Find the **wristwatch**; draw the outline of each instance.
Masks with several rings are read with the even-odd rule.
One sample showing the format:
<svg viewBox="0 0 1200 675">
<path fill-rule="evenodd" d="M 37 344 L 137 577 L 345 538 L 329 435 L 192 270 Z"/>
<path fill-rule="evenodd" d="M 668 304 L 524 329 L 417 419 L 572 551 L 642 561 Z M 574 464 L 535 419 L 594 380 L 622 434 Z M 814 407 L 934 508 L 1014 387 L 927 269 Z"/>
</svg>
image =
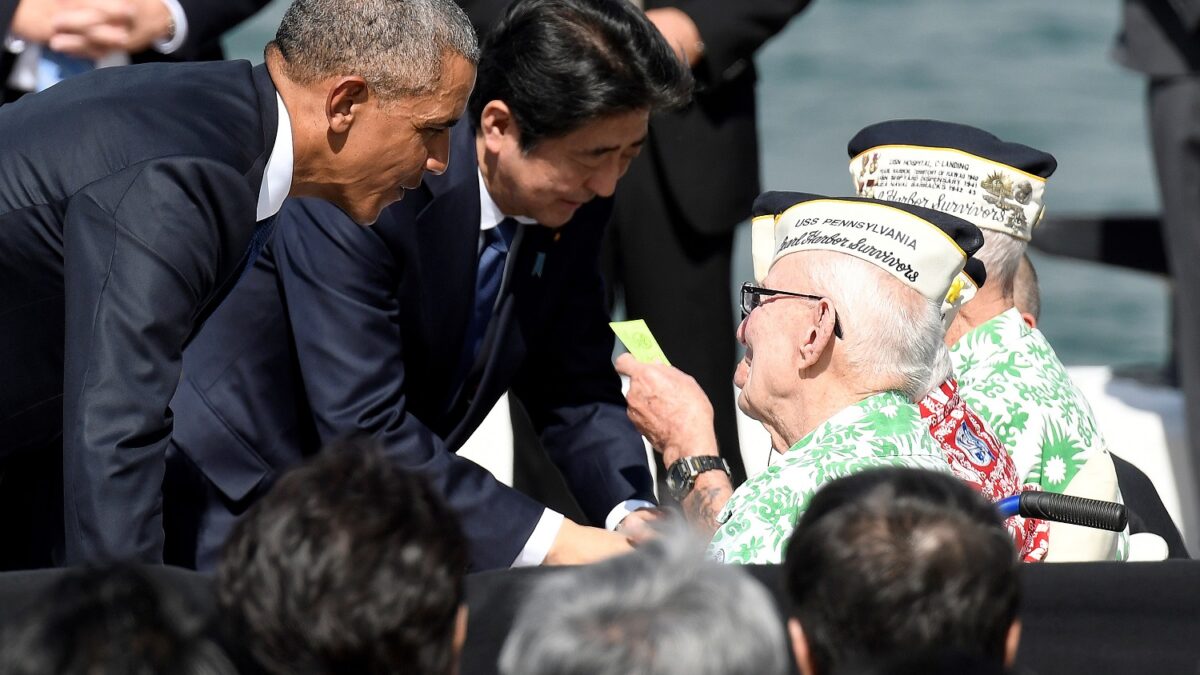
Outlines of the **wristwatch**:
<svg viewBox="0 0 1200 675">
<path fill-rule="evenodd" d="M 702 473 L 713 470 L 722 470 L 729 476 L 732 472 L 723 457 L 704 455 L 686 457 L 679 459 L 670 466 L 666 473 L 666 483 L 672 497 L 677 501 L 682 501 L 693 489 L 697 477 Z"/>
</svg>

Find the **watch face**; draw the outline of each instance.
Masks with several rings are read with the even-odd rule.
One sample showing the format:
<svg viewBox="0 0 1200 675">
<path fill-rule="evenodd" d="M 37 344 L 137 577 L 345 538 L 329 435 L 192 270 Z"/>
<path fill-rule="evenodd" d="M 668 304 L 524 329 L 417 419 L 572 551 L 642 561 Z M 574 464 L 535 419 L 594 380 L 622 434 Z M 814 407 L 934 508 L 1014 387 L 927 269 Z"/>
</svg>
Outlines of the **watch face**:
<svg viewBox="0 0 1200 675">
<path fill-rule="evenodd" d="M 685 486 L 686 476 L 685 463 L 681 462 L 675 462 L 667 472 L 666 479 L 667 486 L 673 493 L 677 493 Z"/>
</svg>

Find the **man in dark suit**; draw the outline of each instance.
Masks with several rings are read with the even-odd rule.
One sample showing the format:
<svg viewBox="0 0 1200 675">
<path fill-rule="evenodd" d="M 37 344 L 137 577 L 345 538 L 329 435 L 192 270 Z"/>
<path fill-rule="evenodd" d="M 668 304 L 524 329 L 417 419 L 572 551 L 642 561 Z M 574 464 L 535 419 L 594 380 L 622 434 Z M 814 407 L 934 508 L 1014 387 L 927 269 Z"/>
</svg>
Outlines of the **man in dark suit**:
<svg viewBox="0 0 1200 675">
<path fill-rule="evenodd" d="M 219 41 L 221 35 L 265 6 L 269 0 L 118 0 L 80 0 L 67 4 L 54 0 L 0 0 L 0 38 L 5 39 L 4 48 L 0 48 L 0 102 L 7 102 L 50 84 L 45 73 L 39 74 L 39 65 L 48 61 L 53 65 L 65 57 L 70 68 L 87 68 L 115 60 L 133 62 L 215 60 L 224 58 Z"/>
<path fill-rule="evenodd" d="M 153 562 L 162 559 L 161 492 L 165 452 L 173 421 L 168 405 L 179 380 L 182 349 L 236 282 L 269 233 L 268 224 L 288 194 L 329 197 L 360 225 L 374 222 L 383 208 L 417 186 L 424 171 L 442 172 L 448 160 L 448 130 L 463 111 L 473 80 L 478 46 L 464 14 L 451 3 L 440 0 L 415 2 L 299 0 L 286 13 L 261 67 L 242 62 L 203 64 L 154 64 L 94 71 L 0 108 L 0 356 L 5 379 L 0 391 L 0 470 L 8 487 L 25 480 L 11 465 L 40 453 L 48 471 L 61 446 L 62 476 L 48 479 L 64 489 L 66 562 L 125 556 Z M 1 547 L 10 554 L 28 542 L 5 541 Z M 8 513 L 9 522 L 30 516 Z"/>
<path fill-rule="evenodd" d="M 738 443 L 734 398 L 729 384 L 736 360 L 735 319 L 730 293 L 732 248 L 735 226 L 747 219 L 760 188 L 755 92 L 757 76 L 753 60 L 755 52 L 808 4 L 809 0 L 645 0 L 645 11 L 691 67 L 697 83 L 694 104 L 683 110 L 658 116 L 652 122 L 645 150 L 633 164 L 616 197 L 616 207 L 607 242 L 606 272 L 622 290 L 628 316 L 646 319 L 672 363 L 695 377 L 712 400 L 721 455 L 731 465 L 736 485 L 746 478 Z"/>
<path fill-rule="evenodd" d="M 730 465 L 736 485 L 746 478 L 739 448 L 733 393 L 729 384 L 736 360 L 735 319 L 730 292 L 731 259 L 735 226 L 748 218 L 754 198 L 761 192 L 756 118 L 754 53 L 811 0 L 628 0 L 641 8 L 691 69 L 697 85 L 693 103 L 686 108 L 654 116 L 644 151 L 632 164 L 617 193 L 613 222 L 606 235 L 604 271 L 612 290 L 622 288 L 627 316 L 646 320 L 672 363 L 694 376 L 712 400 L 721 455 Z M 497 20 L 509 0 L 458 0 L 481 33 Z"/>
<path fill-rule="evenodd" d="M 585 562 L 629 549 L 626 537 L 606 530 L 647 518 L 636 506 L 652 506 L 652 483 L 641 439 L 630 424 L 610 358 L 613 345 L 598 266 L 600 243 L 616 183 L 644 142 L 650 111 L 686 102 L 691 80 L 651 24 L 630 6 L 608 0 L 520 0 L 485 42 L 468 121 L 452 132 L 454 166 L 384 212 L 375 228 L 362 231 L 327 203 L 303 199 L 284 206 L 279 230 L 259 261 L 185 355 L 185 377 L 175 401 L 182 493 L 196 487 L 208 501 L 205 509 L 168 497 L 187 540 L 180 562 L 207 568 L 236 516 L 268 489 L 279 474 L 339 435 L 361 433 L 375 436 L 394 460 L 429 477 L 463 521 L 475 570 L 521 564 Z M 579 525 L 501 483 L 480 467 L 454 453 L 509 387 L 518 395 L 592 526 Z"/>
<path fill-rule="evenodd" d="M 1122 65 L 1149 76 L 1147 98 L 1149 124 L 1162 205 L 1162 223 L 1170 271 L 1174 282 L 1174 346 L 1180 383 L 1185 399 L 1193 484 L 1200 487 L 1200 304 L 1195 301 L 1200 289 L 1200 267 L 1195 264 L 1200 251 L 1200 116 L 1196 113 L 1200 106 L 1200 0 L 1126 0 L 1123 4 L 1123 23 L 1114 54 Z"/>
</svg>

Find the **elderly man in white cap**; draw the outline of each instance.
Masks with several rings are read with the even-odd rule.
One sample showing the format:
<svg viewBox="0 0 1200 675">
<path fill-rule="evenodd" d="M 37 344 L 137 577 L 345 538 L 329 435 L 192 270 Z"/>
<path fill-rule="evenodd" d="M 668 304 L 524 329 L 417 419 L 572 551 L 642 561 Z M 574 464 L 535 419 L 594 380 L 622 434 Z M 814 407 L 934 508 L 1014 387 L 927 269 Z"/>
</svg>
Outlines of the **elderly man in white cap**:
<svg viewBox="0 0 1200 675">
<path fill-rule="evenodd" d="M 850 168 L 858 193 L 934 209 L 968 220 L 982 229 L 985 243 L 976 256 L 987 267 L 987 283 L 959 302 L 946 336 L 963 400 L 984 419 L 1007 448 L 1026 487 L 1111 501 L 1120 499 L 1113 465 L 1088 403 L 1042 334 L 1024 321 L 1014 302 L 1014 282 L 1033 229 L 1042 218 L 1045 183 L 1056 167 L 1055 157 L 1030 147 L 1001 140 L 984 131 L 964 125 L 928 120 L 893 120 L 866 127 L 849 142 Z M 1046 560 L 1083 560 L 1124 558 L 1128 536 L 1057 523 L 1050 526 Z"/>
<path fill-rule="evenodd" d="M 618 370 L 630 377 L 629 417 L 664 456 L 669 486 L 691 522 L 711 535 L 710 554 L 721 561 L 741 563 L 780 563 L 788 536 L 816 490 L 830 480 L 876 466 L 898 466 L 950 471 L 943 452 L 934 442 L 915 405 L 933 382 L 945 380 L 951 366 L 942 342 L 941 303 L 967 259 L 983 242 L 979 229 L 964 220 L 924 208 L 867 199 L 829 198 L 797 193 L 765 193 L 755 202 L 754 247 L 755 277 L 762 286 L 742 286 L 743 320 L 737 334 L 747 351 L 735 374 L 740 408 L 767 428 L 774 450 L 769 467 L 734 491 L 717 452 L 710 404 L 690 377 L 669 366 L 638 362 L 626 354 L 617 360 Z"/>
</svg>

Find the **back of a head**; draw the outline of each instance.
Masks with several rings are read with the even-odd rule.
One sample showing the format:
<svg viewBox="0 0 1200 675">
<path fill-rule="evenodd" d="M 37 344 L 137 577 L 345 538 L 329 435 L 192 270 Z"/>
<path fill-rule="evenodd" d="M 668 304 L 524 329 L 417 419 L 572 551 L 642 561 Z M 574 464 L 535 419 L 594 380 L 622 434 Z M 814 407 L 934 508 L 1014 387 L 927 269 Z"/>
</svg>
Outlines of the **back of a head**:
<svg viewBox="0 0 1200 675">
<path fill-rule="evenodd" d="M 311 84 L 328 77 L 359 74 L 383 100 L 422 94 L 433 90 L 439 82 L 447 55 L 457 55 L 474 64 L 478 62 L 479 50 L 475 33 L 464 11 L 451 0 L 294 0 L 282 18 L 276 36 L 267 49 L 279 49 L 287 78 L 301 84 Z"/>
<path fill-rule="evenodd" d="M 787 672 L 787 648 L 781 621 L 766 590 L 741 569 L 702 561 L 701 550 L 673 537 L 649 545 L 632 554 L 598 564 L 557 573 L 543 581 L 520 611 L 500 656 L 500 671 L 506 675 L 720 675 L 730 673 L 781 674 Z"/>
<path fill-rule="evenodd" d="M 351 441 L 336 445 L 283 477 L 236 525 L 225 548 L 218 573 L 218 600 L 258 663 L 272 673 L 324 673 L 328 672 L 445 674 L 455 660 L 453 644 L 457 612 L 462 602 L 467 547 L 454 515 L 422 479 L 400 469 L 367 441 Z"/>
<path fill-rule="evenodd" d="M 68 571 L 20 621 L 0 632 L 0 673 L 7 675 L 44 675 L 52 673 L 66 675 L 232 675 L 235 669 L 220 649 L 202 635 L 203 620 L 167 589 L 160 589 L 133 565 L 117 565 Z"/>
<path fill-rule="evenodd" d="M 935 650 L 953 650 L 1003 663 L 1009 629 L 1016 616 L 1018 601 L 1017 559 L 1011 541 L 993 507 L 971 489 L 949 475 L 908 469 L 882 469 L 863 472 L 831 483 L 815 495 L 789 543 L 784 572 L 794 614 L 802 625 L 816 673 L 827 675 L 867 664 Z"/>
<path fill-rule="evenodd" d="M 530 151 L 540 140 L 566 135 L 591 121 L 632 111 L 672 109 L 685 105 L 690 98 L 692 81 L 690 73 L 651 22 L 632 3 L 607 0 L 516 0 L 484 39 L 475 88 L 469 104 L 470 118 L 477 123 L 487 102 L 501 100 L 510 108 L 520 130 L 521 148 Z"/>
</svg>

